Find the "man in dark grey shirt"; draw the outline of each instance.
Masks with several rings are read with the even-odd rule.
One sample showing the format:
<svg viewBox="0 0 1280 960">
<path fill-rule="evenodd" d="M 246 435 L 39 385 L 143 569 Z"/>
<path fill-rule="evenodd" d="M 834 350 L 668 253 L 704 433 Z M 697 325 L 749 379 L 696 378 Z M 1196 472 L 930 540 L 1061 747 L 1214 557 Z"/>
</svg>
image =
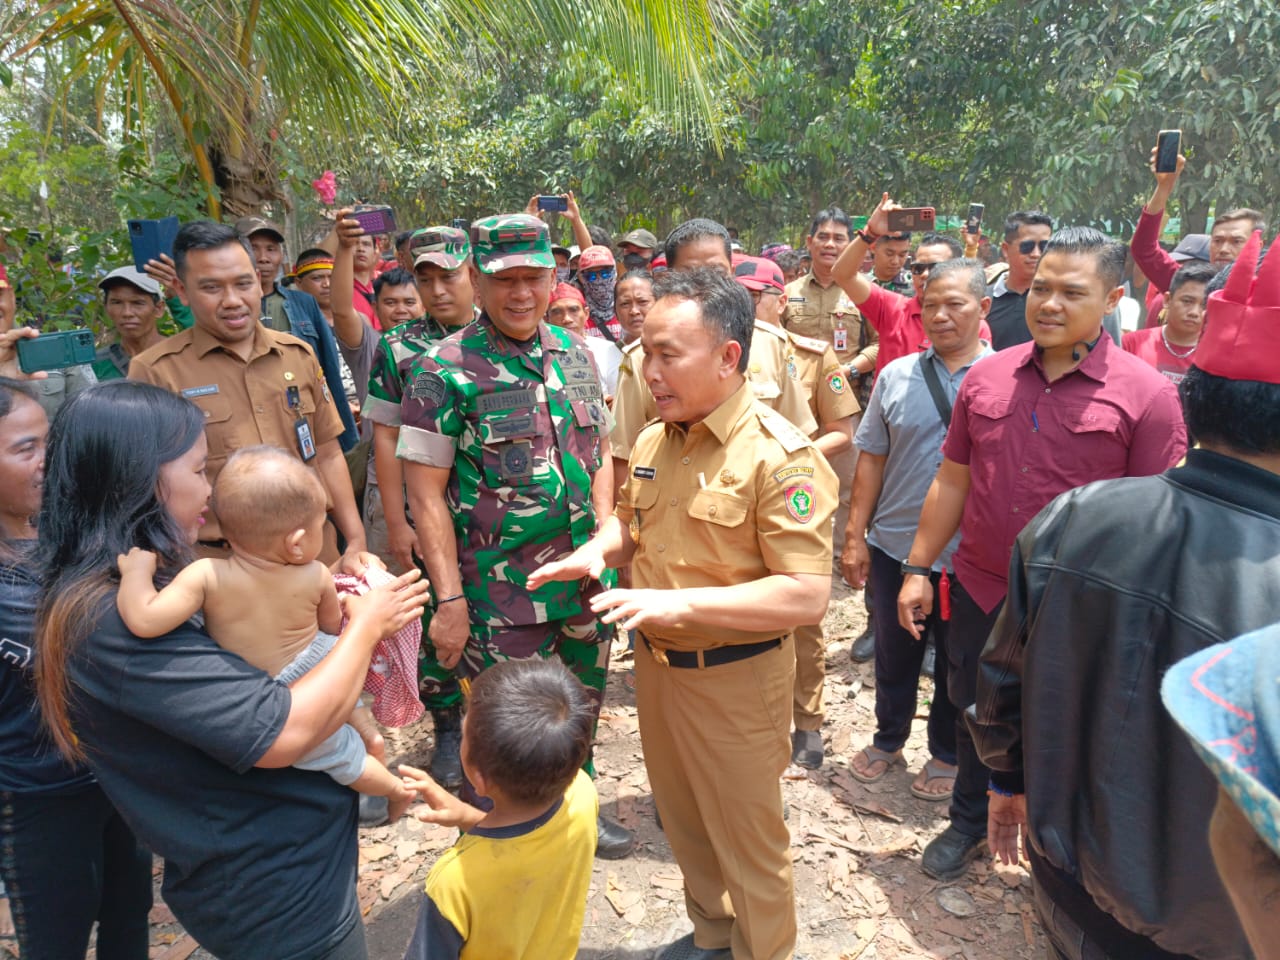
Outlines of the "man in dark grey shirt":
<svg viewBox="0 0 1280 960">
<path fill-rule="evenodd" d="M 924 647 L 897 624 L 895 599 L 902 582 L 901 564 L 909 552 L 926 495 L 940 462 L 951 408 L 962 381 L 973 363 L 993 351 L 978 335 L 990 305 L 981 262 L 974 260 L 951 260 L 934 267 L 924 287 L 921 318 L 932 345 L 927 351 L 899 358 L 882 370 L 855 438 L 860 454 L 854 480 L 853 501 L 840 564 L 850 585 L 863 586 L 869 578 L 877 626 L 875 658 L 877 731 L 872 742 L 851 759 L 851 775 L 867 783 L 879 780 L 899 763 L 915 711 Z M 955 774 L 956 712 L 944 692 L 932 696 L 928 726 L 929 760 L 911 785 L 912 794 L 924 800 L 948 800 Z M 946 677 L 946 621 L 931 613 L 927 625 L 938 650 L 935 684 Z M 960 537 L 957 533 L 930 572 L 936 586 Z"/>
</svg>

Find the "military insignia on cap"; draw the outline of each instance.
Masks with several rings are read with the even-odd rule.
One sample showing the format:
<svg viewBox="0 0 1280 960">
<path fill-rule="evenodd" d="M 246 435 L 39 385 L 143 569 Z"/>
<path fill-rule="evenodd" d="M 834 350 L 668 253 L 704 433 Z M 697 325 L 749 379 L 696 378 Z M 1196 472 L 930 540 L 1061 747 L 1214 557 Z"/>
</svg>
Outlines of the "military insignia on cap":
<svg viewBox="0 0 1280 960">
<path fill-rule="evenodd" d="M 413 399 L 438 405 L 444 400 L 446 393 L 446 383 L 439 374 L 429 371 L 418 372 L 414 378 L 409 388 L 409 396 Z"/>
<path fill-rule="evenodd" d="M 814 491 L 814 486 L 810 483 L 805 482 L 792 485 L 784 489 L 784 501 L 789 514 L 800 523 L 808 523 L 812 518 L 815 504 Z"/>
<path fill-rule="evenodd" d="M 832 392 L 836 394 L 843 394 L 847 388 L 847 383 L 843 375 L 839 372 L 835 372 L 830 375 L 828 379 L 828 385 Z"/>
</svg>

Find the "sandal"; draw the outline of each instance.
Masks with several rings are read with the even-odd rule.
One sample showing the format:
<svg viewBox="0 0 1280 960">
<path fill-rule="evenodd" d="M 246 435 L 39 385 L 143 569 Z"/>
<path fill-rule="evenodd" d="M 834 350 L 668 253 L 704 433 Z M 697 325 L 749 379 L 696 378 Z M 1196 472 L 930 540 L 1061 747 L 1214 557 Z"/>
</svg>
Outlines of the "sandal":
<svg viewBox="0 0 1280 960">
<path fill-rule="evenodd" d="M 910 788 L 911 794 L 919 799 L 931 802 L 948 800 L 952 797 L 957 770 L 955 766 L 949 765 L 935 758 L 930 758 L 913 781 Z M 952 786 L 944 791 L 933 792 L 924 788 L 936 781 L 948 781 Z"/>
<path fill-rule="evenodd" d="M 848 768 L 850 775 L 855 779 L 863 783 L 875 783 L 882 779 L 895 766 L 899 765 L 906 766 L 901 750 L 892 753 L 880 750 L 869 744 L 859 752 L 865 757 L 869 766 L 878 763 L 884 764 L 884 768 L 877 773 L 860 773 L 851 761 Z"/>
</svg>

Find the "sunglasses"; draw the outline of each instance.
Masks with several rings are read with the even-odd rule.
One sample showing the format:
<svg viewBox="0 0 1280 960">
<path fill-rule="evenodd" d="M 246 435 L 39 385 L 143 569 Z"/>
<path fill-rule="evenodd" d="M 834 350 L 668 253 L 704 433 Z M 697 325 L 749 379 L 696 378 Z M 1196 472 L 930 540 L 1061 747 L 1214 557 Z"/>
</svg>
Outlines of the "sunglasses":
<svg viewBox="0 0 1280 960">
<path fill-rule="evenodd" d="M 1049 244 L 1049 240 L 1034 240 L 1029 239 L 1021 241 L 1018 245 L 1018 252 L 1023 255 L 1028 255 L 1037 249 L 1043 254 Z"/>
<path fill-rule="evenodd" d="M 933 262 L 912 262 L 910 266 L 911 272 L 916 275 L 925 274 L 929 273 L 938 264 Z"/>
<path fill-rule="evenodd" d="M 596 282 L 602 280 L 608 280 L 613 278 L 615 274 L 615 268 L 609 267 L 596 270 L 586 270 L 581 272 L 587 282 Z"/>
</svg>

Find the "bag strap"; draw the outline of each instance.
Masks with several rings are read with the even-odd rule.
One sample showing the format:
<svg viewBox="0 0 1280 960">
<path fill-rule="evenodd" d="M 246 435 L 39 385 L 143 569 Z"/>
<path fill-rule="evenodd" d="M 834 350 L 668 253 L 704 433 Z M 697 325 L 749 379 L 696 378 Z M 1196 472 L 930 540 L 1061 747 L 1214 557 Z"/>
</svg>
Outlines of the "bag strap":
<svg viewBox="0 0 1280 960">
<path fill-rule="evenodd" d="M 921 355 L 921 366 L 922 374 L 936 409 L 944 425 L 949 428 L 952 412 L 952 406 L 947 398 L 935 368 L 929 356 Z"/>
</svg>

